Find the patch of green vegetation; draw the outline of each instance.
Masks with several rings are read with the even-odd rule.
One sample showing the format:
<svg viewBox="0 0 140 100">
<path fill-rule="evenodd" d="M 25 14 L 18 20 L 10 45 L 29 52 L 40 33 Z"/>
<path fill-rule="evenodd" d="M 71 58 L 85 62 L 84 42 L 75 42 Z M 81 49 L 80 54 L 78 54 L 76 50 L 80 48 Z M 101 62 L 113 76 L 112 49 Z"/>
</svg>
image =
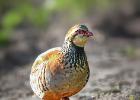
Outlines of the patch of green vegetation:
<svg viewBox="0 0 140 100">
<path fill-rule="evenodd" d="M 22 17 L 20 13 L 13 11 L 11 11 L 7 13 L 6 14 L 3 19 L 2 22 L 3 28 L 10 29 L 14 28 L 16 26 L 22 21 Z"/>
<path fill-rule="evenodd" d="M 0 45 L 3 46 L 7 45 L 9 43 L 8 39 L 9 41 L 10 36 L 9 32 L 5 30 L 1 31 L 0 32 Z"/>
<path fill-rule="evenodd" d="M 27 22 L 32 25 L 36 27 L 36 26 L 41 28 L 42 27 L 46 25 L 48 20 L 47 21 L 48 17 L 48 14 L 45 9 L 41 6 L 35 7 L 35 5 L 34 5 L 30 2 L 26 0 L 24 1 L 25 2 L 16 0 L 10 1 L 8 0 L 9 2 L 3 0 L 1 1 L 0 2 L 0 15 L 1 13 L 0 20 L 0 45 L 5 45 L 7 44 L 9 40 L 11 35 L 12 35 L 12 31 L 17 27 L 21 25 L 23 23 Z M 7 4 L 10 7 L 8 8 L 7 9 Z"/>
</svg>

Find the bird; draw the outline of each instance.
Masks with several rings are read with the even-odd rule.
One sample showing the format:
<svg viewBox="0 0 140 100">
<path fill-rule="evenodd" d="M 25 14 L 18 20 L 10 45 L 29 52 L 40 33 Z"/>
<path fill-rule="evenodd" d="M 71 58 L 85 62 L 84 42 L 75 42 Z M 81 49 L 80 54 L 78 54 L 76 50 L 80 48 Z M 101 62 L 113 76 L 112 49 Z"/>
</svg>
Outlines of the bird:
<svg viewBox="0 0 140 100">
<path fill-rule="evenodd" d="M 92 32 L 90 31 L 89 30 L 86 25 L 82 24 L 77 24 L 70 28 L 66 34 L 65 37 L 64 41 L 61 47 L 56 47 L 48 50 L 42 53 L 37 57 L 32 66 L 30 76 L 30 84 L 33 91 L 35 95 L 36 95 L 42 100 L 71 100 L 68 98 L 77 93 L 84 88 L 87 83 L 88 82 L 90 73 L 89 66 L 86 54 L 84 49 L 85 45 L 89 39 L 94 37 Z"/>
</svg>

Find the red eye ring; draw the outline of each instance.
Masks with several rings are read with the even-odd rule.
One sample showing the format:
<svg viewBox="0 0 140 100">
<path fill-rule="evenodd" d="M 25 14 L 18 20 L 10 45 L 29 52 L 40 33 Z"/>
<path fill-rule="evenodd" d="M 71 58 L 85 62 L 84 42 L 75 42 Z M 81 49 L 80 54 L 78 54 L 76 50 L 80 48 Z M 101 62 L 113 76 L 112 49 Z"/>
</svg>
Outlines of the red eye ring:
<svg viewBox="0 0 140 100">
<path fill-rule="evenodd" d="M 88 31 L 82 30 L 78 30 L 77 29 L 76 34 L 83 34 L 85 36 L 90 37 L 88 36 L 93 36 L 93 33 Z"/>
</svg>

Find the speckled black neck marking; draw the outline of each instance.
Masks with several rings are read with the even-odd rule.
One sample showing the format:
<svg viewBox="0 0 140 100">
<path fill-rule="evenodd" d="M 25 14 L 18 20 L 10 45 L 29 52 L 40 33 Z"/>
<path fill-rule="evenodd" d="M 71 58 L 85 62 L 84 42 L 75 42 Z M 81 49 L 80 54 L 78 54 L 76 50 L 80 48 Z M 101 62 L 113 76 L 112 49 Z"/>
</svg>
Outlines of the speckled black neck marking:
<svg viewBox="0 0 140 100">
<path fill-rule="evenodd" d="M 79 67 L 83 68 L 83 70 L 85 66 L 88 66 L 87 59 L 84 49 L 84 47 L 79 47 L 74 44 L 71 42 L 67 43 L 69 42 L 65 42 L 62 48 L 62 51 L 64 55 L 64 61 L 65 59 L 64 63 L 65 61 L 65 67 L 68 67 L 73 68 L 74 66 L 75 69 Z M 70 64 L 69 65 L 69 66 L 66 65 Z"/>
</svg>

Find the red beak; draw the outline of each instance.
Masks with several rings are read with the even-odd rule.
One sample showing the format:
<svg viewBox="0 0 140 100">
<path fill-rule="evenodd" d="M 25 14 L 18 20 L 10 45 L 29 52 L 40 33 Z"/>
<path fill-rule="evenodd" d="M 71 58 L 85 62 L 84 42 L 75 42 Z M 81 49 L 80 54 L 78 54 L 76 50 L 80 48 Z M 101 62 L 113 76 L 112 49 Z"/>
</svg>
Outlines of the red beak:
<svg viewBox="0 0 140 100">
<path fill-rule="evenodd" d="M 94 41 L 95 39 L 93 33 L 89 31 L 88 34 L 89 38 L 93 39 Z"/>
<path fill-rule="evenodd" d="M 87 35 L 90 37 L 91 36 L 93 36 L 93 33 L 89 31 Z"/>
</svg>

